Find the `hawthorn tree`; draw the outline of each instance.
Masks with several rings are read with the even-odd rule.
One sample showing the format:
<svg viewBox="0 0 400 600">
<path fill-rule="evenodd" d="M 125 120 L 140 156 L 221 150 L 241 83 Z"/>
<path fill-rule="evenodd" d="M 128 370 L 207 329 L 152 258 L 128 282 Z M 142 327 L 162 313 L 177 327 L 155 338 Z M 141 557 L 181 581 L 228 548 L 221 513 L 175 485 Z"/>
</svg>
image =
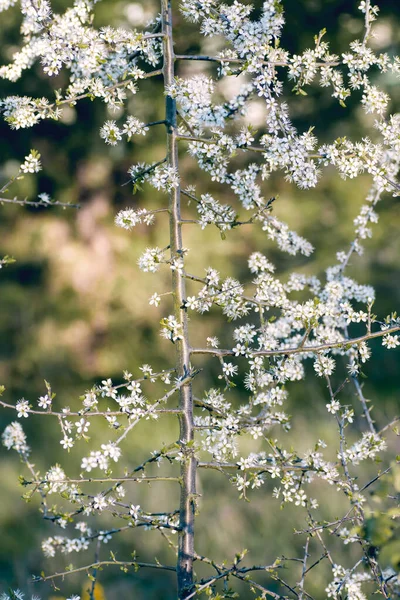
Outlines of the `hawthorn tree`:
<svg viewBox="0 0 400 600">
<path fill-rule="evenodd" d="M 155 219 L 169 219 L 169 235 L 163 248 L 149 246 L 137 262 L 140 269 L 151 274 L 171 270 L 171 285 L 168 294 L 155 290 L 148 304 L 166 307 L 161 324 L 162 344 L 172 344 L 171 362 L 160 373 L 145 363 L 137 374 L 125 370 L 123 384 L 106 379 L 82 395 L 82 407 L 76 411 L 55 406 L 51 383 L 36 403 L 25 399 L 0 403 L 18 417 L 3 431 L 3 445 L 18 452 L 27 470 L 21 480 L 28 500 L 39 494 L 42 515 L 59 529 L 55 535 L 42 541 L 45 556 L 80 552 L 93 558 L 63 572 L 35 575 L 35 580 L 55 583 L 74 572 L 89 578 L 88 595 L 93 600 L 101 567 L 117 567 L 126 572 L 152 568 L 176 574 L 177 598 L 236 598 L 235 581 L 248 585 L 247 598 L 313 598 L 308 588 L 319 565 L 328 561 L 332 573 L 322 592 L 326 597 L 359 600 L 378 594 L 387 599 L 399 596 L 397 568 L 397 465 L 384 437 L 395 429 L 396 418 L 377 426 L 360 382 L 362 365 L 372 358 L 371 340 L 379 340 L 389 351 L 399 345 L 400 320 L 395 313 L 378 316 L 373 313 L 374 288 L 358 283 L 345 273 L 350 262 L 360 255 L 378 217 L 375 209 L 384 194 L 399 195 L 400 115 L 388 115 L 389 95 L 375 84 L 377 72 L 400 74 L 400 58 L 375 53 L 369 44 L 379 8 L 364 0 L 358 6 L 365 20 L 364 34 L 340 56 L 331 53 L 323 31 L 316 34 L 313 47 L 293 56 L 280 45 L 285 2 L 266 0 L 257 13 L 246 2 L 210 0 L 161 1 L 160 12 L 144 31 L 93 27 L 94 1 L 77 0 L 62 14 L 53 13 L 48 0 L 21 0 L 23 42 L 10 64 L 0 67 L 0 77 L 14 81 L 39 60 L 49 78 L 64 70 L 70 78 L 67 88 L 55 91 L 55 99 L 9 96 L 0 101 L 1 111 L 12 129 L 32 127 L 43 119 L 60 119 L 63 109 L 85 98 L 102 101 L 121 116 L 105 122 L 99 135 L 111 146 L 137 135 L 151 135 L 153 126 L 165 127 L 165 159 L 132 166 L 128 172 L 135 191 L 147 184 L 165 192 L 165 203 L 155 210 L 126 208 L 116 215 L 115 224 L 130 232 L 138 224 L 152 225 Z M 315 187 L 329 165 L 345 180 L 368 172 L 372 187 L 355 222 L 355 233 L 347 248 L 339 249 L 324 277 L 293 272 L 282 281 L 269 258 L 257 250 L 249 256 L 247 281 L 222 276 L 212 265 L 199 275 L 188 271 L 190 252 L 190 227 L 217 227 L 222 236 L 240 236 L 241 227 L 261 228 L 283 253 L 311 256 L 314 247 L 273 214 L 276 199 L 268 196 L 268 178 L 276 172 L 303 190 Z M 294 505 L 303 524 L 304 551 L 301 556 L 278 557 L 270 564 L 254 564 L 243 552 L 219 562 L 195 548 L 196 523 L 202 524 L 196 482 L 208 468 L 226 475 L 244 501 L 252 489 L 264 495 L 271 479 L 277 506 Z M 342 137 L 320 145 L 311 128 L 301 133 L 291 122 L 288 105 L 282 98 L 286 80 L 295 94 L 304 95 L 309 84 L 327 88 L 344 109 L 351 94 L 358 98 L 362 109 L 375 118 L 370 137 L 353 141 Z M 290 419 L 284 409 L 291 381 L 304 386 L 306 362 L 327 385 L 327 422 L 337 433 L 336 448 L 328 448 L 323 440 L 312 440 L 306 454 L 293 448 L 289 432 L 285 445 L 275 438 L 278 428 L 290 432 Z M 80 473 L 70 473 L 69 465 L 51 465 L 43 474 L 35 467 L 21 422 L 37 416 L 58 423 L 65 452 L 89 437 L 97 419 L 107 420 L 111 434 L 82 457 Z M 122 559 L 109 550 L 111 536 L 138 528 L 156 531 L 171 550 L 171 563 L 143 562 L 134 554 Z M 179 436 L 152 453 L 143 463 L 132 464 L 128 441 L 141 421 L 153 419 L 155 428 L 166 414 L 179 420 Z M 187 20 L 199 24 L 199 34 L 225 40 L 225 49 L 214 56 L 174 53 L 174 15 L 180 10 Z M 148 124 L 127 113 L 126 102 L 147 77 L 163 78 L 166 113 Z M 129 502 L 130 487 L 147 481 L 154 484 L 148 494 L 156 494 L 157 483 L 167 481 L 179 487 L 180 503 L 176 510 L 155 513 Z M 207 337 L 202 346 L 195 344 L 189 321 L 192 312 L 220 314 L 232 341 L 223 349 L 215 336 Z M 63 204 L 43 194 L 31 201 L 6 195 L 16 178 L 41 170 L 40 155 L 32 149 L 14 178 L 1 188 L 1 201 L 44 206 Z M 346 511 L 334 521 L 325 521 L 317 500 L 321 481 L 344 495 Z M 178 78 L 177 67 L 183 60 L 217 64 L 217 79 L 204 74 Z M 258 131 L 244 123 L 244 114 L 257 95 L 264 103 L 264 126 Z M 246 83 L 227 103 L 218 98 L 218 80 L 240 75 Z M 204 174 L 196 186 L 185 180 L 178 159 L 186 150 Z M 225 205 L 207 191 L 210 180 L 226 187 L 233 202 Z M 115 516 L 115 525 L 110 531 L 96 528 L 96 516 L 106 511 Z M 204 371 L 219 364 L 219 386 L 204 388 Z M 362 462 L 380 459 L 374 476 L 363 480 Z M 371 486 L 385 485 L 378 509 L 368 493 Z M 22 591 L 4 591 L 2 600 L 24 598 Z M 348 387 L 355 392 L 351 406 L 340 401 Z M 1 0 L 0 10 L 12 10 L 17 0 Z M 238 401 L 233 388 L 241 381 L 245 390 Z M 241 440 L 252 440 L 254 451 L 247 452 Z M 197 564 L 209 568 L 201 578 L 196 575 Z M 341 547 L 350 544 L 356 548 L 349 557 Z M 60 504 L 53 504 L 53 495 L 60 495 Z"/>
</svg>

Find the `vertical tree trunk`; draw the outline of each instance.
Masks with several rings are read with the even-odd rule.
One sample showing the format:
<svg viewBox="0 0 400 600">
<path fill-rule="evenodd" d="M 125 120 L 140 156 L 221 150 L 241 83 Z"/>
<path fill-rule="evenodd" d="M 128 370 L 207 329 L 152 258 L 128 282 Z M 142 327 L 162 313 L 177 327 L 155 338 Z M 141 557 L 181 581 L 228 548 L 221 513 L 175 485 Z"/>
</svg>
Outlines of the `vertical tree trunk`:
<svg viewBox="0 0 400 600">
<path fill-rule="evenodd" d="M 196 483 L 196 461 L 192 455 L 193 427 L 193 407 L 192 388 L 190 383 L 180 389 L 180 408 L 182 412 L 180 419 L 180 440 L 185 459 L 181 464 L 180 530 L 179 536 L 177 569 L 178 595 L 179 600 L 186 598 L 193 585 L 194 523 Z M 172 277 L 172 285 L 175 316 L 182 328 L 183 338 L 176 343 L 177 354 L 176 356 L 178 376 L 187 376 L 190 369 L 190 348 L 188 335 L 187 312 L 183 309 L 186 296 L 185 289 L 185 279 L 180 272 L 174 269 Z M 161 0 L 162 12 L 162 24 L 164 51 L 164 63 L 163 70 L 165 87 L 174 82 L 174 57 L 171 0 Z M 180 205 L 180 186 L 171 190 L 169 199 L 170 221 L 170 249 L 172 259 L 181 256 L 182 244 L 182 239 Z M 178 154 L 176 101 L 171 97 L 166 95 L 167 148 L 167 164 L 178 171 Z"/>
</svg>

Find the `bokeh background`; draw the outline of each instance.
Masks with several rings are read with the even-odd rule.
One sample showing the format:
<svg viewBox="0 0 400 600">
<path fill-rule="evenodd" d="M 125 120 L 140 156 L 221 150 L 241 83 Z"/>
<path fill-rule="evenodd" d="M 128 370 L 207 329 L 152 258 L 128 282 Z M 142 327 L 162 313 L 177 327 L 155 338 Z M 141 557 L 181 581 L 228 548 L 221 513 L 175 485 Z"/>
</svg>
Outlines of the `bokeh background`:
<svg viewBox="0 0 400 600">
<path fill-rule="evenodd" d="M 13 194 L 32 198 L 45 191 L 56 200 L 81 204 L 81 210 L 41 209 L 4 205 L 0 207 L 0 255 L 12 255 L 17 261 L 0 272 L 0 382 L 6 386 L 5 400 L 13 403 L 23 396 L 33 402 L 44 393 L 45 378 L 57 394 L 56 406 L 78 407 L 80 394 L 107 376 L 120 383 L 124 368 L 136 374 L 144 362 L 161 369 L 170 366 L 170 344 L 159 339 L 158 321 L 169 312 L 168 301 L 156 309 L 147 304 L 152 292 L 168 290 L 170 272 L 157 277 L 140 273 L 135 262 L 146 247 L 168 244 L 168 225 L 162 216 L 151 229 L 137 227 L 132 234 L 114 227 L 115 212 L 127 206 L 159 207 L 168 201 L 165 196 L 146 186 L 135 196 L 126 184 L 128 168 L 137 161 L 154 162 L 164 156 L 164 128 L 155 126 L 145 137 L 110 149 L 99 137 L 99 127 L 111 116 L 103 103 L 86 100 L 66 110 L 60 123 L 43 122 L 31 130 L 11 131 L 6 123 L 0 122 L 0 182 L 14 174 L 31 147 L 40 150 L 44 169 L 38 176 L 27 176 L 14 187 Z M 211 264 L 227 275 L 247 278 L 246 257 L 255 249 L 265 252 L 283 278 L 294 268 L 302 273 L 322 275 L 338 250 L 345 248 L 352 238 L 353 223 L 370 185 L 368 176 L 344 182 L 332 171 L 326 171 L 316 191 L 299 191 L 278 176 L 264 183 L 265 196 L 280 196 L 274 207 L 275 214 L 311 241 L 317 250 L 309 259 L 284 256 L 257 228 L 241 228 L 222 241 L 217 230 L 201 231 L 190 225 L 185 231 L 185 245 L 193 249 L 189 256 L 190 271 L 200 274 Z M 278 501 L 272 499 L 270 483 L 252 495 L 252 503 L 237 500 L 238 495 L 222 475 L 205 473 L 199 481 L 201 515 L 197 531 L 198 551 L 222 560 L 248 547 L 252 563 L 270 563 L 277 555 L 301 556 L 304 537 L 292 535 L 305 524 L 298 511 L 280 510 Z M 51 600 L 80 592 L 88 581 L 74 576 L 63 583 L 61 592 L 30 583 L 31 574 L 92 562 L 93 554 L 44 559 L 40 547 L 42 537 L 66 533 L 42 521 L 37 500 L 25 504 L 17 476 L 23 470 L 16 457 L 2 449 L 0 467 L 0 592 L 14 586 Z M 363 257 L 354 257 L 349 272 L 361 282 L 374 285 L 378 294 L 374 312 L 382 316 L 399 306 L 400 294 L 400 200 L 386 196 L 378 207 L 380 219 Z M 286 24 L 282 45 L 295 53 L 313 45 L 313 36 L 324 27 L 333 52 L 344 52 L 351 40 L 362 35 L 363 21 L 355 0 L 285 0 Z M 328 91 L 310 87 L 306 97 L 287 94 L 295 123 L 302 131 L 313 125 L 321 141 L 344 135 L 357 140 L 368 131 L 373 121 L 361 111 L 356 93 L 345 110 L 331 99 Z M 291 433 L 271 432 L 288 446 L 306 450 L 319 436 L 336 446 L 336 431 L 326 414 L 326 389 L 310 372 L 305 383 L 290 386 L 290 403 L 286 411 L 294 416 Z M 165 600 L 176 598 L 174 584 L 169 575 L 144 571 L 126 575 L 112 569 L 101 573 L 98 599 Z M 365 395 L 374 401 L 376 422 L 383 425 L 398 411 L 399 354 L 382 351 L 379 343 L 374 345 L 375 358 L 366 368 Z M 96 7 L 96 25 L 141 27 L 159 10 L 156 0 L 130 2 L 103 0 Z M 64 458 L 55 421 L 30 418 L 24 422 L 37 467 L 45 469 Z M 121 560 L 135 550 L 143 561 L 155 556 L 170 564 L 175 558 L 157 532 L 132 532 L 115 537 L 111 546 Z M 144 424 L 129 441 L 129 465 L 134 466 L 163 443 L 177 438 L 176 421 L 168 418 L 159 423 Z M 12 94 L 53 97 L 53 90 L 66 84 L 65 74 L 49 80 L 36 64 L 18 83 L 0 82 L 1 97 Z M 128 104 L 128 111 L 146 122 L 163 118 L 163 83 L 157 79 L 143 82 Z M 397 0 L 383 1 L 373 43 L 377 50 L 398 54 L 400 5 Z M 200 39 L 194 26 L 184 22 L 176 10 L 176 52 L 214 54 L 219 48 L 217 40 Z M 168 485 L 155 488 L 140 486 L 128 491 L 129 499 L 147 509 L 176 508 L 177 493 Z M 8 62 L 19 43 L 20 16 L 17 7 L 1 14 L 0 35 L 1 64 Z M 195 184 L 201 192 L 209 191 L 230 202 L 225 190 L 200 173 L 182 146 L 183 184 Z M 217 310 L 200 321 L 194 315 L 191 320 L 192 337 L 202 343 L 207 335 L 230 337 Z M 323 499 L 322 515 L 340 515 L 343 501 L 329 486 L 318 486 L 318 496 Z M 310 590 L 316 598 L 325 598 L 324 589 L 330 579 L 330 571 L 323 563 L 314 572 Z M 398 111 L 400 103 L 399 79 L 388 73 L 379 79 L 392 96 L 391 112 Z M 215 71 L 212 64 L 179 63 L 180 75 Z M 263 108 L 256 99 L 250 107 L 247 120 L 262 128 Z M 237 88 L 239 79 L 232 76 L 218 85 L 219 93 L 228 99 Z M 207 362 L 202 386 L 217 384 L 217 364 Z M 81 445 L 69 455 L 69 473 L 79 473 L 79 456 L 88 449 Z M 0 423 L 2 430 L 16 415 L 1 410 Z M 109 434 L 99 425 L 93 444 Z M 54 0 L 54 11 L 65 9 L 67 0 Z M 232 402 L 239 402 L 243 389 L 234 391 Z M 353 436 L 365 425 L 361 420 L 355 422 Z M 100 528 L 113 526 L 106 515 Z M 262 449 L 254 441 L 248 449 Z M 240 598 L 250 597 L 250 593 L 242 590 Z M 349 389 L 348 402 L 355 401 Z"/>
</svg>

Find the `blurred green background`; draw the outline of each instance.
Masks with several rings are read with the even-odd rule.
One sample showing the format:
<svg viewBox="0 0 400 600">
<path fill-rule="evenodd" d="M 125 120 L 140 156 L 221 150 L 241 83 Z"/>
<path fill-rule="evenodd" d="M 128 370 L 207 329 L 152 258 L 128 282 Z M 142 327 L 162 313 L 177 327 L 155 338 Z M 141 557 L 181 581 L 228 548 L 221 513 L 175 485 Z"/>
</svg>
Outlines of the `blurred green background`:
<svg viewBox="0 0 400 600">
<path fill-rule="evenodd" d="M 81 204 L 81 210 L 37 209 L 6 205 L 0 207 L 0 255 L 12 255 L 17 261 L 0 273 L 0 382 L 6 386 L 5 400 L 14 403 L 22 396 L 34 403 L 44 392 L 44 378 L 57 394 L 56 406 L 78 407 L 80 394 L 106 376 L 119 383 L 125 368 L 137 375 L 140 364 L 150 363 L 156 368 L 169 368 L 171 352 L 169 342 L 159 340 L 158 321 L 170 312 L 167 300 L 157 309 L 147 303 L 153 291 L 168 291 L 170 274 L 167 270 L 159 278 L 138 271 L 136 260 L 147 246 L 168 245 L 168 223 L 162 215 L 151 229 L 138 227 L 131 233 L 117 229 L 113 222 L 116 212 L 127 206 L 160 207 L 168 200 L 149 186 L 132 196 L 126 171 L 135 161 L 154 162 L 164 156 L 164 128 L 154 126 L 146 136 L 115 148 L 107 147 L 98 135 L 102 122 L 113 117 L 102 103 L 85 100 L 64 112 L 62 123 L 43 122 L 31 130 L 10 131 L 6 123 L 0 122 L 0 183 L 14 173 L 31 147 L 40 150 L 44 169 L 38 176 L 27 176 L 14 187 L 11 194 L 33 197 L 46 191 L 56 200 Z M 257 228 L 240 228 L 222 241 L 217 230 L 187 226 L 184 245 L 190 248 L 188 271 L 202 275 L 206 266 L 212 265 L 226 275 L 248 278 L 246 260 L 249 253 L 260 249 L 277 265 L 277 273 L 284 278 L 293 270 L 320 276 L 352 239 L 353 223 L 370 185 L 369 177 L 344 182 L 332 171 L 326 171 L 316 191 L 299 191 L 277 176 L 262 185 L 266 196 L 280 195 L 274 206 L 275 214 L 312 242 L 316 250 L 310 259 L 285 256 Z M 199 482 L 201 515 L 197 527 L 197 551 L 221 560 L 248 547 L 252 563 L 270 564 L 277 555 L 302 556 L 303 536 L 293 536 L 293 529 L 306 525 L 300 511 L 281 510 L 271 495 L 273 480 L 252 495 L 252 503 L 242 502 L 227 480 L 218 473 L 202 473 Z M 85 556 L 70 555 L 45 560 L 40 549 L 42 537 L 66 534 L 40 519 L 37 499 L 26 505 L 17 478 L 22 469 L 15 455 L 2 450 L 0 468 L 0 592 L 10 586 L 41 595 L 43 599 L 62 598 L 85 587 L 83 578 L 74 576 L 62 583 L 62 592 L 52 591 L 50 585 L 31 585 L 30 574 L 63 569 L 68 564 L 89 564 L 93 559 L 93 550 Z M 379 222 L 363 256 L 353 258 L 349 271 L 359 282 L 373 284 L 377 290 L 376 314 L 383 316 L 399 307 L 400 291 L 400 200 L 386 196 L 379 206 Z M 313 45 L 313 36 L 324 27 L 333 52 L 344 52 L 350 40 L 362 35 L 363 20 L 356 0 L 285 0 L 286 25 L 281 45 L 295 53 Z M 288 96 L 295 124 L 303 131 L 313 124 L 321 142 L 343 134 L 359 140 L 374 123 L 359 109 L 357 92 L 344 110 L 323 90 L 310 86 L 308 96 Z M 289 386 L 290 400 L 286 411 L 293 416 L 293 430 L 289 433 L 271 432 L 288 446 L 306 451 L 319 436 L 336 448 L 337 434 L 326 412 L 327 391 L 311 372 L 304 383 Z M 381 426 L 398 411 L 399 353 L 383 352 L 378 342 L 374 347 L 374 360 L 366 366 L 365 395 L 373 400 L 376 421 Z M 175 599 L 174 580 L 168 575 L 147 571 L 125 575 L 112 568 L 101 574 L 102 593 L 107 600 L 127 597 L 142 600 Z M 24 422 L 37 467 L 45 469 L 64 459 L 58 428 L 53 420 L 31 418 Z M 159 533 L 138 531 L 115 535 L 111 546 L 121 560 L 136 550 L 141 560 L 151 560 L 153 556 L 171 564 L 176 560 Z M 130 2 L 103 0 L 96 6 L 96 24 L 141 26 L 158 11 L 157 1 Z M 177 439 L 177 424 L 173 418 L 139 427 L 129 441 L 127 465 L 134 466 L 163 443 Z M 163 83 L 159 79 L 144 81 L 128 103 L 128 112 L 147 122 L 163 118 Z M 53 97 L 53 90 L 66 85 L 65 74 L 49 80 L 36 64 L 18 83 L 0 82 L 1 96 L 20 94 Z M 400 9 L 398 0 L 384 1 L 373 44 L 378 51 L 398 52 Z M 159 487 L 139 486 L 128 490 L 128 498 L 146 510 L 175 509 L 178 495 L 170 483 Z M 216 53 L 219 41 L 199 38 L 195 27 L 184 22 L 176 9 L 176 53 Z M 2 65 L 9 61 L 19 42 L 20 15 L 16 7 L 1 14 L 0 47 Z M 183 184 L 196 184 L 199 192 L 213 192 L 222 200 L 231 201 L 223 187 L 209 181 L 182 149 Z M 190 327 L 193 341 L 203 345 L 207 335 L 229 336 L 218 311 L 200 319 L 192 314 Z M 340 515 L 344 500 L 329 487 L 318 483 L 315 495 L 322 499 L 322 516 Z M 310 591 L 316 598 L 325 598 L 324 589 L 332 576 L 323 562 L 313 575 Z M 399 110 L 400 94 L 398 80 L 388 73 L 379 78 L 392 96 L 391 113 Z M 78 474 L 81 454 L 89 452 L 82 441 L 69 456 L 68 475 Z M 179 75 L 216 71 L 213 67 L 203 63 L 179 63 Z M 207 368 L 198 389 L 217 384 L 217 364 L 197 362 Z M 229 98 L 238 85 L 236 77 L 220 83 L 219 92 Z M 250 112 L 252 123 L 262 127 L 262 108 L 256 99 Z M 16 415 L 1 410 L 0 423 L 2 430 Z M 101 424 L 93 437 L 94 448 L 108 432 Z M 106 515 L 98 526 L 102 529 L 115 525 Z M 63 10 L 69 2 L 53 1 L 54 10 Z M 352 435 L 364 427 L 362 420 L 356 420 Z M 287 579 L 296 582 L 300 573 L 294 569 Z M 232 401 L 239 402 L 243 389 L 235 390 Z M 350 389 L 343 397 L 355 403 Z M 252 597 L 238 586 L 242 598 Z M 356 555 L 357 549 L 348 546 L 346 552 Z M 108 557 L 108 548 L 103 545 L 102 558 Z M 254 442 L 246 449 L 263 449 Z M 375 472 L 373 464 L 362 476 Z"/>
</svg>

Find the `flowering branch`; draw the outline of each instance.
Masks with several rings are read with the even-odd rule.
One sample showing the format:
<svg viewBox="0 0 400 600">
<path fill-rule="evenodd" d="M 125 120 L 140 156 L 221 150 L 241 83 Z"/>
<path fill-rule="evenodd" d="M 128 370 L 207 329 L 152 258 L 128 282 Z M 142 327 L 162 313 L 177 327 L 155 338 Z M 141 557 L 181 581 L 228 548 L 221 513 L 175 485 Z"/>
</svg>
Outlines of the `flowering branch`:
<svg viewBox="0 0 400 600">
<path fill-rule="evenodd" d="M 351 346 L 355 345 L 391 334 L 400 331 L 400 326 L 396 325 L 376 332 L 366 334 L 355 338 L 343 340 L 337 342 L 320 345 L 308 346 L 301 345 L 293 348 L 283 348 L 277 351 L 249 350 L 250 356 L 276 356 L 311 353 L 313 354 L 320 353 L 336 348 L 344 350 L 348 350 Z M 191 348 L 191 354 L 209 354 L 215 356 L 238 356 L 234 350 L 224 349 L 200 348 Z"/>
<path fill-rule="evenodd" d="M 182 16 L 199 24 L 200 31 L 227 44 L 219 56 L 175 54 L 172 0 L 160 0 L 161 13 L 145 33 L 111 26 L 95 29 L 91 2 L 77 0 L 61 15 L 53 15 L 49 1 L 21 3 L 23 44 L 10 63 L 0 68 L 0 77 L 15 81 L 38 60 L 48 77 L 66 70 L 69 83 L 52 104 L 45 98 L 11 96 L 0 100 L 1 113 L 13 129 L 30 127 L 47 118 L 60 119 L 62 107 L 86 98 L 100 98 L 118 116 L 103 123 L 99 135 L 110 147 L 154 132 L 153 125 L 165 126 L 165 158 L 150 164 L 134 164 L 128 171 L 135 192 L 147 183 L 169 199 L 157 208 L 127 207 L 115 216 L 116 225 L 130 232 L 139 224 L 151 226 L 160 212 L 169 214 L 168 239 L 144 250 L 137 263 L 144 273 L 169 272 L 169 290 L 154 291 L 148 304 L 170 308 L 159 317 L 162 344 L 174 344 L 167 368 L 155 372 L 150 364 L 141 365 L 138 378 L 125 370 L 121 384 L 106 378 L 83 395 L 81 408 L 58 408 L 49 382 L 36 407 L 28 400 L 0 401 L 0 405 L 15 412 L 17 420 L 7 426 L 1 438 L 7 449 L 16 449 L 29 475 L 20 479 L 28 501 L 39 492 L 43 518 L 64 530 L 74 523 L 78 534 L 48 537 L 41 545 L 46 556 L 93 550 L 94 558 L 90 564 L 35 579 L 48 582 L 74 572 L 90 575 L 89 598 L 93 600 L 102 566 L 116 565 L 124 571 L 148 567 L 175 572 L 178 600 L 187 600 L 203 594 L 217 598 L 234 598 L 230 584 L 238 579 L 260 597 L 313 599 L 310 573 L 319 567 L 327 598 L 359 600 L 366 597 L 363 587 L 388 599 L 397 595 L 396 582 L 380 551 L 394 540 L 396 514 L 390 509 L 396 499 L 395 461 L 366 476 L 357 466 L 363 461 L 387 461 L 385 433 L 394 428 L 397 418 L 379 429 L 360 382 L 363 366 L 372 356 L 372 340 L 379 338 L 387 351 L 400 346 L 400 320 L 395 312 L 380 320 L 372 313 L 375 291 L 347 275 L 347 266 L 360 254 L 378 219 L 376 206 L 386 192 L 398 196 L 400 116 L 386 114 L 391 101 L 375 73 L 400 74 L 400 59 L 374 51 L 369 44 L 379 9 L 368 0 L 360 1 L 365 33 L 338 57 L 330 51 L 324 29 L 315 36 L 313 47 L 297 55 L 289 53 L 280 43 L 284 20 L 281 0 L 266 0 L 256 14 L 247 2 L 220 3 L 216 0 L 181 0 Z M 224 277 L 211 265 L 204 276 L 189 273 L 190 249 L 184 246 L 184 225 L 217 226 L 224 240 L 227 231 L 251 224 L 262 229 L 265 253 L 273 243 L 280 252 L 309 258 L 314 247 L 278 217 L 280 205 L 264 193 L 267 179 L 276 172 L 304 191 L 317 185 L 324 167 L 333 166 L 344 180 L 368 173 L 372 186 L 356 220 L 353 240 L 321 277 L 294 272 L 282 276 L 267 255 L 255 250 L 247 260 L 252 292 L 232 276 Z M 277 558 L 272 564 L 243 566 L 245 551 L 222 563 L 195 552 L 195 526 L 201 506 L 195 478 L 207 477 L 207 470 L 223 474 L 246 502 L 263 486 L 282 507 L 291 504 L 307 525 L 295 532 L 306 537 L 298 556 Z M 348 98 L 359 90 L 361 110 L 373 117 L 374 134 L 355 141 L 342 137 L 320 144 L 312 127 L 302 132 L 292 123 L 286 80 L 300 98 L 309 84 L 327 88 L 344 109 Z M 330 448 L 321 438 L 301 453 L 286 443 L 292 420 L 284 408 L 295 384 L 309 376 L 304 363 L 312 358 L 314 375 L 327 383 L 326 411 L 337 445 Z M 51 465 L 43 475 L 30 460 L 30 451 L 21 421 L 40 415 L 55 417 L 61 432 L 60 446 L 68 453 L 83 441 L 88 443 L 95 416 L 106 420 L 111 435 L 81 458 L 80 473 L 69 478 L 61 464 Z M 110 560 L 100 560 L 101 550 L 114 534 L 136 530 L 157 530 L 176 558 L 176 566 L 155 562 L 118 561 L 112 552 Z M 121 461 L 137 426 L 144 421 L 155 423 L 164 415 L 174 415 L 179 423 L 179 435 L 132 468 L 130 463 L 113 475 L 113 466 Z M 126 500 L 125 484 L 171 482 L 179 485 L 179 508 L 152 512 Z M 147 123 L 129 113 L 128 93 L 137 94 L 141 80 L 162 76 L 166 112 Z M 179 60 L 217 63 L 219 78 L 243 74 L 244 85 L 223 102 L 218 101 L 213 78 L 205 74 L 179 78 Z M 51 201 L 44 193 L 36 201 L 1 197 L 19 177 L 41 170 L 40 155 L 32 150 L 14 177 L 1 188 L 0 202 L 34 206 L 76 206 Z M 213 334 L 202 341 L 207 326 L 196 328 L 191 313 L 219 312 L 226 349 Z M 340 493 L 342 518 L 319 512 L 320 481 Z M 186 187 L 179 153 L 186 149 L 194 163 L 213 182 L 212 193 L 201 193 L 204 180 L 193 176 Z M 263 105 L 263 122 L 258 132 L 243 119 L 254 98 Z M 104 514 L 115 519 L 115 528 L 94 530 L 85 519 Z M 379 512 L 364 494 L 373 484 L 386 486 Z M 197 354 L 217 358 L 210 367 L 204 359 L 205 378 L 191 365 Z M 197 560 L 212 572 L 197 580 L 194 567 Z M 365 323 L 365 333 L 352 338 L 352 324 Z M 341 553 L 338 563 L 338 545 L 355 544 L 355 552 Z M 152 469 L 165 463 L 169 470 L 157 476 Z M 374 539 L 375 528 L 384 532 L 385 542 Z M 50 502 L 51 493 L 61 496 L 61 504 Z M 5 0 L 0 12 L 15 3 Z M 269 583 L 254 580 L 262 573 Z M 179 395 L 178 405 L 166 404 Z M 344 396 L 352 385 L 356 394 Z M 4 256 L 0 266 L 13 260 Z M 251 163 L 248 152 L 258 155 Z"/>
</svg>

